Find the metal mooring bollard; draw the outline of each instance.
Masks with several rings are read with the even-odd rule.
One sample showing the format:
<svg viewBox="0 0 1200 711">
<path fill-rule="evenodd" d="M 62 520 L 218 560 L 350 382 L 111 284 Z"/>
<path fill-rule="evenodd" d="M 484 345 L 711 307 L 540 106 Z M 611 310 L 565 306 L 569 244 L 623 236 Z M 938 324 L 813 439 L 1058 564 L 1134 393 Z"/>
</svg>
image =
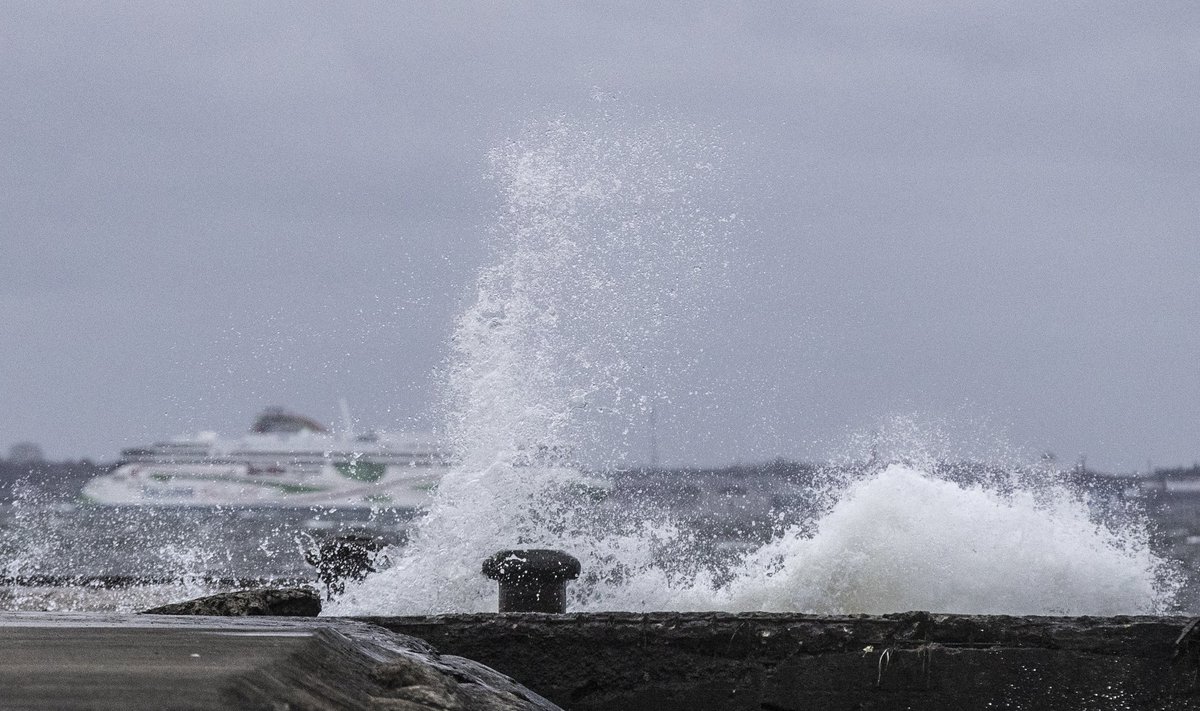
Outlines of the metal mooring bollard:
<svg viewBox="0 0 1200 711">
<path fill-rule="evenodd" d="M 486 577 L 499 581 L 499 612 L 531 612 L 562 613 L 566 612 L 566 582 L 578 578 L 581 568 L 579 560 L 562 551 L 547 549 L 517 549 L 500 551 L 483 561 L 482 571 Z"/>
</svg>

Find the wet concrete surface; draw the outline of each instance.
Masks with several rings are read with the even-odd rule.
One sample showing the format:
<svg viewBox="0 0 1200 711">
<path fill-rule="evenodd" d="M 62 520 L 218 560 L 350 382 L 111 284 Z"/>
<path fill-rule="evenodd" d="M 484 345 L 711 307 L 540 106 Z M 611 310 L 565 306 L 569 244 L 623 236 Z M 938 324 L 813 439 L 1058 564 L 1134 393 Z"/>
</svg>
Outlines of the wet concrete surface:
<svg viewBox="0 0 1200 711">
<path fill-rule="evenodd" d="M 14 613 L 0 615 L 0 708 L 29 709 L 464 709 L 611 711 L 863 709 L 1200 709 L 1200 623 L 1187 617 L 1024 617 L 911 613 L 831 616 L 758 613 L 664 613 L 494 614 L 361 618 L 292 618 Z"/>
<path fill-rule="evenodd" d="M 472 657 L 514 678 L 572 711 L 760 711 L 924 709 L 954 711 L 965 709 L 1200 709 L 1200 627 L 1185 617 L 1062 617 L 937 614 L 914 612 L 878 616 L 862 615 L 825 616 L 764 613 L 653 613 L 448 615 L 432 617 L 360 618 L 399 632 L 420 637 L 449 653 Z"/>
<path fill-rule="evenodd" d="M 339 620 L 112 615 L 11 613 L 0 615 L 0 709 L 318 709 L 462 709 L 549 710 L 557 707 L 499 674 L 469 660 L 441 654 L 423 642 L 359 622 Z"/>
</svg>

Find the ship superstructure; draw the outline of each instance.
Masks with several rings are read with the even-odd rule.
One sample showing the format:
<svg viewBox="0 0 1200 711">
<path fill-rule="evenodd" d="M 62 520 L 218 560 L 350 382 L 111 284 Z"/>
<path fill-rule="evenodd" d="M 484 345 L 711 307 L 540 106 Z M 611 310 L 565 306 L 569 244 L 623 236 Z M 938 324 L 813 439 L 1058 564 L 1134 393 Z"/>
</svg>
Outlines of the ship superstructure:
<svg viewBox="0 0 1200 711">
<path fill-rule="evenodd" d="M 124 449 L 119 465 L 110 473 L 93 479 L 84 487 L 83 494 L 89 501 L 111 505 L 204 506 L 292 506 L 420 508 L 452 464 L 433 436 L 343 432 L 334 433 L 310 418 L 273 408 L 261 414 L 247 434 L 237 438 L 222 438 L 212 431 L 173 438 L 148 446 Z"/>
</svg>

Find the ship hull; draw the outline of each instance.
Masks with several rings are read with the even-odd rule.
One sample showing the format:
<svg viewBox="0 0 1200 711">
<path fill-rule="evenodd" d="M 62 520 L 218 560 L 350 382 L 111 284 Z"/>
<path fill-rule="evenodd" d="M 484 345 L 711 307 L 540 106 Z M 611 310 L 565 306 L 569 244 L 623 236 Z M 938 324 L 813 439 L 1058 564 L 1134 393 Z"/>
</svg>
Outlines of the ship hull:
<svg viewBox="0 0 1200 711">
<path fill-rule="evenodd" d="M 90 503 L 115 506 L 220 507 L 296 507 L 417 509 L 425 507 L 438 483 L 450 468 L 441 466 L 380 465 L 366 472 L 331 464 L 295 469 L 283 467 L 260 470 L 245 464 L 212 463 L 176 464 L 133 463 L 120 466 L 111 473 L 94 478 L 83 489 L 83 498 Z"/>
</svg>

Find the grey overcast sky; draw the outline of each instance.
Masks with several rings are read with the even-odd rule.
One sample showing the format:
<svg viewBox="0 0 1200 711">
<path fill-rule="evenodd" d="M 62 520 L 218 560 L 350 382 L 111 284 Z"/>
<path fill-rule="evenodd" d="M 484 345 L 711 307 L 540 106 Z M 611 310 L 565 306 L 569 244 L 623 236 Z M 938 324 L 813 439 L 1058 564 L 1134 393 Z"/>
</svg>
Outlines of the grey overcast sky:
<svg viewBox="0 0 1200 711">
<path fill-rule="evenodd" d="M 242 432 L 261 407 L 278 403 L 329 421 L 345 396 L 359 420 L 390 429 L 428 421 L 454 315 L 464 306 L 497 209 L 495 186 L 484 179 L 487 151 L 539 116 L 571 115 L 597 91 L 723 137 L 723 181 L 739 207 L 730 267 L 732 297 L 706 315 L 698 400 L 661 414 L 663 456 L 672 463 L 828 456 L 836 442 L 898 414 L 983 424 L 1012 445 L 1116 470 L 1200 460 L 1200 7 L 1194 0 L 1151 2 L 837 2 L 813 3 L 320 3 L 4 2 L 0 14 L 0 445 L 39 441 L 50 456 L 113 459 L 119 448 L 192 429 Z"/>
</svg>

